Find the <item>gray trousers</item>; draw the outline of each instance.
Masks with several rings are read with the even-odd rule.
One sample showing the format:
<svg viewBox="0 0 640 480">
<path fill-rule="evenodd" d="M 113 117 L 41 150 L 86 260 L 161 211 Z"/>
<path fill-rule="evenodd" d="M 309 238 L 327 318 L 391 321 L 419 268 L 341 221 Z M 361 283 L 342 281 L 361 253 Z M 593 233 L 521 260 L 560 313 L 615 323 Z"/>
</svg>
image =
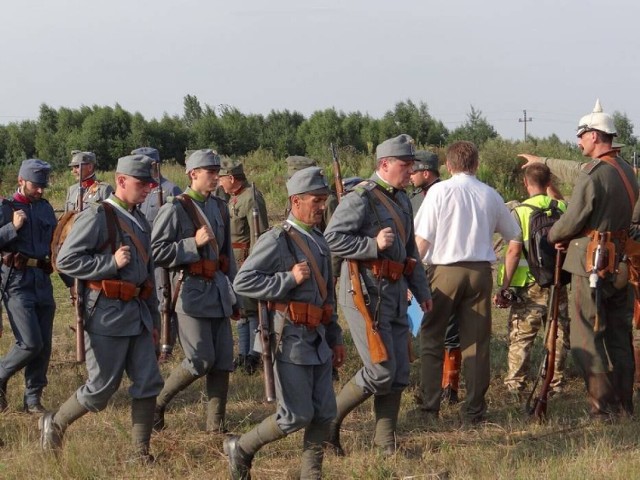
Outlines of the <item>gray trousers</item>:
<svg viewBox="0 0 640 480">
<path fill-rule="evenodd" d="M 230 320 L 226 318 L 193 317 L 183 314 L 178 314 L 178 323 L 179 339 L 186 358 L 182 362 L 183 368 L 195 376 L 200 377 L 206 375 L 210 370 L 233 371 L 233 340 Z"/>
<path fill-rule="evenodd" d="M 117 337 L 101 335 L 85 332 L 86 363 L 88 374 L 88 381 L 77 390 L 77 398 L 80 404 L 91 411 L 96 412 L 104 409 L 112 395 L 118 390 L 125 371 L 131 381 L 128 394 L 134 399 L 142 399 L 157 396 L 162 389 L 164 383 L 158 367 L 152 335 L 149 331 L 143 328 L 141 335 Z"/>
<path fill-rule="evenodd" d="M 7 354 L 0 359 L 0 378 L 6 380 L 24 367 L 25 386 L 25 397 L 26 404 L 32 404 L 39 401 L 42 391 L 47 384 L 47 373 L 51 352 L 53 321 L 55 313 L 55 305 L 53 298 L 49 299 L 39 298 L 42 292 L 10 287 L 7 292 L 4 303 L 11 328 L 16 341 Z M 38 281 L 43 280 L 49 282 L 48 286 L 43 286 L 41 290 L 51 289 L 50 280 L 38 271 L 34 287 L 38 288 Z"/>
<path fill-rule="evenodd" d="M 332 365 L 331 361 L 318 365 L 297 365 L 276 360 L 274 367 L 274 374 L 278 406 L 276 414 L 276 423 L 284 433 L 289 434 L 306 427 L 311 423 L 320 424 L 329 424 L 336 416 L 337 411 L 335 396 L 332 384 Z"/>
<path fill-rule="evenodd" d="M 388 360 L 378 364 L 372 363 L 367 341 L 365 323 L 357 309 L 343 304 L 341 306 L 358 353 L 364 365 L 354 376 L 357 385 L 376 395 L 383 395 L 395 391 L 402 391 L 409 383 L 409 375 L 410 367 L 408 343 L 410 339 L 410 335 L 406 315 L 401 319 L 393 319 L 381 314 L 378 331 L 387 350 Z"/>
</svg>

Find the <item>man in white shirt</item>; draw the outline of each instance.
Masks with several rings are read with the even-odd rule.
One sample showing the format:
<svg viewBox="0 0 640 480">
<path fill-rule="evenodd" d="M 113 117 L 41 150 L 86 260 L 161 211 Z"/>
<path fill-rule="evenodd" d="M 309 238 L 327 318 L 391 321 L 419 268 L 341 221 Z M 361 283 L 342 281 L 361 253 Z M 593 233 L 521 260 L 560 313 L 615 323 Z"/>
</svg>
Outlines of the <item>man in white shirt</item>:
<svg viewBox="0 0 640 480">
<path fill-rule="evenodd" d="M 421 328 L 421 385 L 424 411 L 436 416 L 440 409 L 444 340 L 448 319 L 453 315 L 458 318 L 464 377 L 467 391 L 461 414 L 463 420 L 474 422 L 482 421 L 486 412 L 485 394 L 490 382 L 490 365 L 491 301 L 492 284 L 491 263 L 496 260 L 492 241 L 494 232 L 500 233 L 507 242 L 517 237 L 520 230 L 501 197 L 494 189 L 479 181 L 475 176 L 479 164 L 477 147 L 471 142 L 461 141 L 451 144 L 446 153 L 446 165 L 452 177 L 431 187 L 429 201 L 423 203 L 414 220 L 416 241 L 423 263 L 434 266 L 430 269 L 433 298 L 433 310 L 426 315 Z"/>
</svg>

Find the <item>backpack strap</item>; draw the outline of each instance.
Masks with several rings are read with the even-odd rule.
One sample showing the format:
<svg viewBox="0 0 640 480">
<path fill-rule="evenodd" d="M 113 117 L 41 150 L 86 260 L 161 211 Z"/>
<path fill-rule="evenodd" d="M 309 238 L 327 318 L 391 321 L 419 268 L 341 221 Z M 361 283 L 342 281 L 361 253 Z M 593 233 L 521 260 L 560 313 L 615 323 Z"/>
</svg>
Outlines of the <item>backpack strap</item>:
<svg viewBox="0 0 640 480">
<path fill-rule="evenodd" d="M 598 158 L 615 168 L 621 179 L 622 180 L 628 195 L 632 211 L 633 211 L 637 199 L 634 193 L 631 185 L 627 177 L 622 170 L 615 158 L 606 154 Z"/>
<path fill-rule="evenodd" d="M 375 188 L 371 190 L 371 191 L 378 200 L 380 201 L 390 214 L 403 243 L 403 245 L 406 245 L 407 239 L 407 234 L 401 219 L 392 204 L 393 203 L 379 188 Z"/>
<path fill-rule="evenodd" d="M 194 204 L 190 196 L 183 194 L 181 194 L 175 197 L 187 214 L 197 230 L 208 224 Z M 215 253 L 217 259 L 219 257 L 219 246 L 214 234 L 209 243 Z"/>
<path fill-rule="evenodd" d="M 285 232 L 304 254 L 307 258 L 310 267 L 312 271 L 317 284 L 318 284 L 319 291 L 323 304 L 328 296 L 326 279 L 322 275 L 315 257 L 306 243 L 302 238 L 301 234 L 293 228 L 289 224 L 285 222 L 282 227 Z"/>
<path fill-rule="evenodd" d="M 128 224 L 126 224 L 115 212 L 115 208 L 107 202 L 103 202 L 103 206 L 105 206 L 105 213 L 110 212 L 107 216 L 107 225 L 109 238 L 109 242 L 111 245 L 112 251 L 115 255 L 116 248 L 115 233 L 115 228 L 119 229 L 121 236 L 123 231 L 129 235 L 138 253 L 142 258 L 146 266 L 149 261 L 149 255 L 146 249 L 138 237 Z"/>
</svg>

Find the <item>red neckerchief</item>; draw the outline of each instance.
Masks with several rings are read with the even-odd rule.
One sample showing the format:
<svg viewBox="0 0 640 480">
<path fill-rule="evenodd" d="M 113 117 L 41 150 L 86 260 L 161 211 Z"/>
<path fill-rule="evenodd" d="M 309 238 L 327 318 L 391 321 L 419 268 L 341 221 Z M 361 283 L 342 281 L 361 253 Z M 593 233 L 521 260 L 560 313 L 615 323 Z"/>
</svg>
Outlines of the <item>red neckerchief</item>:
<svg viewBox="0 0 640 480">
<path fill-rule="evenodd" d="M 25 204 L 29 204 L 31 203 L 30 199 L 18 191 L 16 191 L 13 196 L 14 200 L 16 200 L 18 202 Z"/>
<path fill-rule="evenodd" d="M 152 188 L 152 190 L 158 187 L 160 185 L 156 182 L 154 181 L 149 183 L 150 187 L 151 190 Z"/>
<path fill-rule="evenodd" d="M 82 188 L 86 189 L 90 187 L 94 184 L 96 183 L 96 181 L 95 176 L 84 180 L 82 183 Z"/>
<path fill-rule="evenodd" d="M 236 205 L 237 201 L 237 197 L 245 190 L 245 187 L 243 185 L 240 189 L 235 192 L 231 194 L 231 201 L 233 205 Z"/>
</svg>

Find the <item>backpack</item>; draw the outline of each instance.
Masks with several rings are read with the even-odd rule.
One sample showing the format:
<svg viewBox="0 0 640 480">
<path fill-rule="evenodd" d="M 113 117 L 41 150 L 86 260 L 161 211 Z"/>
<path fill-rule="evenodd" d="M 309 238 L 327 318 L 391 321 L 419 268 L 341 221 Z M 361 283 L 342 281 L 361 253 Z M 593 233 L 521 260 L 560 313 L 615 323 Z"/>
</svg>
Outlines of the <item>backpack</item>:
<svg viewBox="0 0 640 480">
<path fill-rule="evenodd" d="M 552 200 L 547 208 L 540 208 L 524 203 L 520 205 L 531 208 L 532 212 L 529 217 L 529 234 L 528 247 L 525 243 L 524 249 L 529 269 L 537 284 L 545 288 L 551 286 L 554 282 L 554 273 L 556 257 L 556 250 L 554 244 L 548 242 L 547 238 L 549 230 L 557 221 L 563 213 L 559 208 L 557 200 Z M 569 272 L 561 270 L 561 284 L 564 285 L 570 283 L 571 276 Z"/>
</svg>

